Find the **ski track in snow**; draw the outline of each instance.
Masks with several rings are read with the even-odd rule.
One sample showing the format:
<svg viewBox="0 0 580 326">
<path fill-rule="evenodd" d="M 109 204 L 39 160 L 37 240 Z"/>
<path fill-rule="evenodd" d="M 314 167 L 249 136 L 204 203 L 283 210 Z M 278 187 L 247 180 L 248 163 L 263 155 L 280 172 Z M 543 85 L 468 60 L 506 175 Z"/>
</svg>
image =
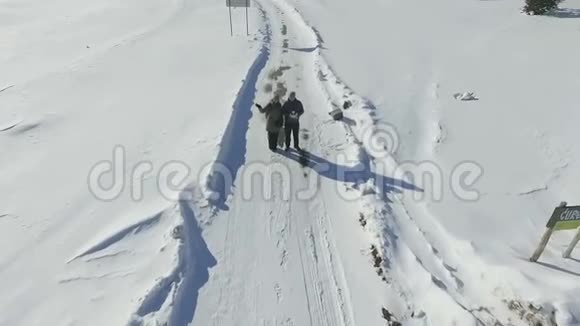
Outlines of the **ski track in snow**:
<svg viewBox="0 0 580 326">
<path fill-rule="evenodd" d="M 422 270 L 426 277 L 432 280 L 432 285 L 443 299 L 450 299 L 460 308 L 473 317 L 473 322 L 480 323 L 485 325 L 494 324 L 498 320 L 486 310 L 478 310 L 469 307 L 477 307 L 461 294 L 463 282 L 456 274 L 454 269 L 448 265 L 435 246 L 431 243 L 430 235 L 423 231 L 421 227 L 405 207 L 404 198 L 394 196 L 386 200 L 383 204 L 384 213 L 377 219 L 379 232 L 374 235 L 384 239 L 378 245 L 382 249 L 383 257 L 388 257 L 388 261 L 397 261 L 397 255 L 405 251 L 414 257 L 415 270 L 420 271 Z M 362 144 L 363 140 L 358 137 L 365 132 L 358 127 L 365 119 L 367 128 L 374 128 L 378 121 L 368 111 L 375 111 L 375 106 L 369 101 L 359 96 L 352 91 L 335 75 L 333 70 L 321 59 L 319 73 L 324 86 L 335 106 L 339 105 L 342 92 L 346 89 L 354 103 L 352 110 L 357 110 L 357 104 L 367 111 L 367 115 L 360 118 L 353 128 L 349 123 L 345 125 L 351 140 L 355 143 Z M 409 308 L 407 315 L 425 308 L 417 305 L 412 293 L 404 286 L 396 283 L 404 278 L 404 274 L 400 275 L 390 275 L 390 281 L 393 289 L 400 294 L 401 298 L 406 300 L 406 304 Z M 365 162 L 365 168 L 371 170 L 376 162 L 370 153 L 365 152 L 364 146 L 359 146 L 369 160 Z M 392 172 L 398 168 L 398 162 L 390 155 L 386 163 Z M 428 132 L 427 139 L 436 139 L 436 130 Z M 434 84 L 433 93 L 428 96 L 436 97 L 437 84 Z M 389 247 L 397 249 L 398 253 L 390 252 Z M 394 205 L 387 204 L 392 200 Z M 425 323 L 429 323 L 426 317 Z"/>
</svg>

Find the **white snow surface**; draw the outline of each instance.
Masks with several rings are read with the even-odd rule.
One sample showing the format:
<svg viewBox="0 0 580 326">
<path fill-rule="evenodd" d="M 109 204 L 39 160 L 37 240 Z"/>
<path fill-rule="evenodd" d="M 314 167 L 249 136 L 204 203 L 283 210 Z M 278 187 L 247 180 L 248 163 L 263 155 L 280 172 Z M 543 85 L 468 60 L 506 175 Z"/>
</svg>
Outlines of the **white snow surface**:
<svg viewBox="0 0 580 326">
<path fill-rule="evenodd" d="M 405 325 L 559 325 L 580 325 L 580 250 L 567 259 L 560 257 L 576 231 L 556 231 L 538 263 L 529 262 L 555 206 L 562 201 L 579 206 L 580 150 L 578 139 L 580 0 L 567 0 L 549 16 L 525 16 L 520 11 L 523 1 L 254 0 L 249 11 L 249 36 L 246 32 L 244 8 L 232 9 L 233 37 L 225 1 L 194 0 L 0 0 L 0 321 L 0 326 L 26 325 L 362 326 L 391 325 L 383 312 Z M 252 103 L 266 104 L 275 92 L 295 91 L 306 108 L 300 126 L 302 154 L 294 150 L 271 153 L 266 144 L 265 118 Z M 104 200 L 90 188 L 92 170 L 124 152 L 123 166 L 101 179 L 103 186 L 121 185 L 118 195 Z M 158 176 L 176 166 L 187 166 L 186 178 L 167 180 Z M 334 121 L 328 113 L 347 103 L 343 121 Z M 466 170 L 482 172 L 478 178 L 460 178 Z M 224 167 L 232 179 L 222 177 Z"/>
</svg>

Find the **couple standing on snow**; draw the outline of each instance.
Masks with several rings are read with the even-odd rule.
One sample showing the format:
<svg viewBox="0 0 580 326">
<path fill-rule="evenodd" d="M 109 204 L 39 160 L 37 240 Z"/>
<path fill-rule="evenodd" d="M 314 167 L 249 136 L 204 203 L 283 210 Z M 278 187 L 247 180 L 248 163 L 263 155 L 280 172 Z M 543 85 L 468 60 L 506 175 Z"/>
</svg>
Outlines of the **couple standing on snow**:
<svg viewBox="0 0 580 326">
<path fill-rule="evenodd" d="M 282 105 L 280 102 L 280 96 L 276 94 L 267 106 L 263 107 L 257 103 L 256 105 L 260 112 L 266 114 L 267 121 L 266 128 L 268 135 L 268 139 L 269 149 L 274 152 L 277 150 L 278 137 L 283 125 L 285 130 L 285 139 L 286 151 L 288 151 L 290 146 L 290 136 L 292 133 L 295 149 L 300 151 L 299 142 L 299 118 L 304 112 L 303 105 L 296 97 L 296 92 L 291 92 L 287 101 Z"/>
</svg>

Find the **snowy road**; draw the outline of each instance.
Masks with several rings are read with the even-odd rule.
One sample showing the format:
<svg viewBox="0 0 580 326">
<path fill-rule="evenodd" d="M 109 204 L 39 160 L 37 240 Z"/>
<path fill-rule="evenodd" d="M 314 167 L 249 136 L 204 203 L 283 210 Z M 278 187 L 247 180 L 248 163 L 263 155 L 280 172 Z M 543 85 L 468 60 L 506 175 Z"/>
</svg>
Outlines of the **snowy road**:
<svg viewBox="0 0 580 326">
<path fill-rule="evenodd" d="M 210 280 L 201 290 L 193 325 L 366 325 L 380 321 L 379 307 L 359 307 L 355 302 L 369 302 L 359 296 L 379 298 L 384 289 L 364 252 L 367 247 L 358 220 L 359 203 L 341 200 L 337 188 L 346 182 L 320 176 L 310 163 L 302 164 L 300 156 L 294 149 L 287 153 L 273 154 L 267 149 L 264 118 L 255 110 L 247 135 L 246 168 L 263 167 L 266 177 L 272 176 L 271 196 L 260 180 L 249 184 L 245 177 L 238 175 L 231 200 L 227 204 L 228 208 L 214 216 L 205 236 L 211 250 L 217 253 L 217 266 L 210 271 Z M 258 92 L 257 103 L 265 103 L 276 91 L 285 96 L 295 90 L 307 110 L 301 120 L 301 146 L 320 164 L 330 164 L 341 149 L 354 145 L 349 143 L 347 129 L 340 123 L 332 122 L 328 114 L 332 107 L 317 72 L 319 40 L 298 15 L 281 2 L 260 1 L 266 25 L 264 38 L 268 43 L 269 59 L 256 86 Z M 319 190 L 309 199 L 296 198 L 297 192 L 312 186 L 312 179 L 319 183 Z M 285 171 L 289 174 L 278 175 L 275 171 Z"/>
</svg>

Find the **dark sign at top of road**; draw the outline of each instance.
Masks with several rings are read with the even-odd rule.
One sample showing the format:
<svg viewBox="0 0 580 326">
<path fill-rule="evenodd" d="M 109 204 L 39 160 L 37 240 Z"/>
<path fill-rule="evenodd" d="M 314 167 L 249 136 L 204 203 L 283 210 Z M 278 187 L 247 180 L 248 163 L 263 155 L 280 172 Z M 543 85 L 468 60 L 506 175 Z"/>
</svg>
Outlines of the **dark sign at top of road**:
<svg viewBox="0 0 580 326">
<path fill-rule="evenodd" d="M 232 7 L 235 8 L 245 8 L 246 26 L 246 35 L 249 35 L 248 11 L 248 9 L 251 5 L 251 0 L 226 0 L 226 6 L 228 7 L 230 24 L 230 28 L 231 36 L 235 35 L 234 34 L 233 32 L 232 15 Z"/>
<path fill-rule="evenodd" d="M 229 7 L 246 7 L 246 8 L 251 6 L 251 0 L 226 0 L 226 6 Z"/>
</svg>

